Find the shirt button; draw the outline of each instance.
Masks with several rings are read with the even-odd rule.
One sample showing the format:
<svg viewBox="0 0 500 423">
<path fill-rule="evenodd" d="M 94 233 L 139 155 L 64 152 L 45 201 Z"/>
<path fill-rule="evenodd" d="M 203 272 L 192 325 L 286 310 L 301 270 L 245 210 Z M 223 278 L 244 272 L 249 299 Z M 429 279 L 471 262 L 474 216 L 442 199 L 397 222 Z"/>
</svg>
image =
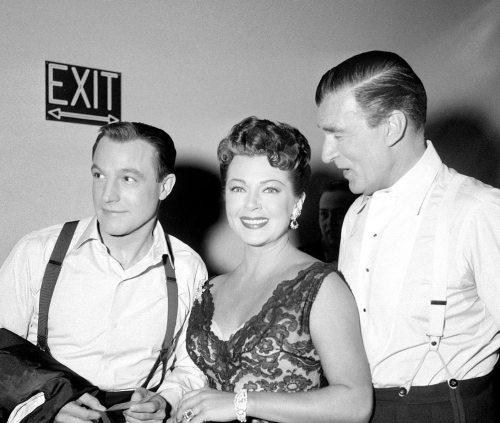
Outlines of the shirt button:
<svg viewBox="0 0 500 423">
<path fill-rule="evenodd" d="M 373 237 L 377 237 L 377 233 L 375 233 L 374 232 Z"/>
<path fill-rule="evenodd" d="M 366 268 L 365 271 L 368 272 L 370 271 L 369 268 Z"/>
<path fill-rule="evenodd" d="M 363 308 L 363 312 L 366 312 L 366 308 Z"/>
</svg>

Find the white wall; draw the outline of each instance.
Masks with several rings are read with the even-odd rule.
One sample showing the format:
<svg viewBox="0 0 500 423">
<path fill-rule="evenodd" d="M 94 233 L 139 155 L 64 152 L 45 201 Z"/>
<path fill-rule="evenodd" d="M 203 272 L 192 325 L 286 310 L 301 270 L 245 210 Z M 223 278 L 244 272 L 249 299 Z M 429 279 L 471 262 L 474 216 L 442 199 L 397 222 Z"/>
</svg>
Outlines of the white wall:
<svg viewBox="0 0 500 423">
<path fill-rule="evenodd" d="M 500 62 L 500 1 L 437 0 L 355 0 L 335 1 L 307 0 L 197 1 L 39 0 L 0 0 L 0 26 L 2 32 L 0 94 L 0 263 L 4 260 L 17 239 L 31 230 L 93 213 L 90 192 L 90 150 L 98 127 L 45 120 L 45 60 L 122 72 L 122 120 L 141 121 L 159 126 L 171 134 L 178 148 L 178 164 L 189 164 L 217 173 L 215 152 L 218 142 L 237 121 L 249 115 L 284 121 L 297 126 L 310 140 L 314 153 L 313 168 L 319 170 L 326 169 L 319 162 L 321 135 L 315 121 L 314 91 L 321 75 L 340 61 L 363 50 L 380 49 L 396 51 L 409 61 L 428 89 L 431 123 L 458 109 L 473 113 L 488 127 L 489 140 L 499 144 Z M 229 261 L 219 262 L 225 253 L 212 245 L 206 256 L 217 268 L 231 265 Z M 223 215 L 217 228 L 224 227 Z"/>
</svg>

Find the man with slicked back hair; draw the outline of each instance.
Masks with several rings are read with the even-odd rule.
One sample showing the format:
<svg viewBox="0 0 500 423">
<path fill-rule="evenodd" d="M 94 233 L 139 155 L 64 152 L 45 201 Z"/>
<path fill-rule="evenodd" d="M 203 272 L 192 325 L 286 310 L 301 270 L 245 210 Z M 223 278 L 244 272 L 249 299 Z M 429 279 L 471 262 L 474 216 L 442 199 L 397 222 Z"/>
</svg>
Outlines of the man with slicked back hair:
<svg viewBox="0 0 500 423">
<path fill-rule="evenodd" d="M 427 99 L 423 83 L 407 62 L 395 53 L 371 50 L 349 58 L 324 74 L 317 87 L 318 125 L 325 135 L 322 156 L 324 162 L 333 164 L 342 171 L 352 192 L 360 195 L 347 212 L 342 228 L 339 267 L 355 296 L 360 316 L 363 339 L 370 365 L 375 393 L 375 404 L 372 422 L 422 422 L 429 423 L 500 422 L 493 375 L 499 354 L 500 338 L 500 190 L 458 173 L 444 165 L 431 142 L 424 135 Z"/>
</svg>

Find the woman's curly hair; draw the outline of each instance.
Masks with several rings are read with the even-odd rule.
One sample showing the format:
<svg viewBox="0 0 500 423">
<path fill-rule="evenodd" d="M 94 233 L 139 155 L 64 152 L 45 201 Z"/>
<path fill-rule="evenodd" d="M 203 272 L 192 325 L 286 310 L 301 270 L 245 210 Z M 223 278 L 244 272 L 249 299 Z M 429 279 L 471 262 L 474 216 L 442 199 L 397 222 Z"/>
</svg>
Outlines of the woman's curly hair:
<svg viewBox="0 0 500 423">
<path fill-rule="evenodd" d="M 256 156 L 267 156 L 270 166 L 289 172 L 295 196 L 299 196 L 306 191 L 310 181 L 311 175 L 310 160 L 311 150 L 307 140 L 299 130 L 287 124 L 258 118 L 251 116 L 234 125 L 229 133 L 219 144 L 217 153 L 220 166 L 220 171 L 223 188 L 225 187 L 228 167 L 235 155 Z"/>
</svg>

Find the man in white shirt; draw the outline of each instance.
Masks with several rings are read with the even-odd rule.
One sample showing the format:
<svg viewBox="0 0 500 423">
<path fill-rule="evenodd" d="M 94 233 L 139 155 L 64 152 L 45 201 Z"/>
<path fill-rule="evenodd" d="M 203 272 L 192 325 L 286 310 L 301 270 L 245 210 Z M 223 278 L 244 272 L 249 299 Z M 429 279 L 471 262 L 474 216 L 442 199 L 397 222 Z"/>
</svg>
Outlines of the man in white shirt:
<svg viewBox="0 0 500 423">
<path fill-rule="evenodd" d="M 194 297 L 207 277 L 205 265 L 197 254 L 188 246 L 172 236 L 166 237 L 157 217 L 160 203 L 170 194 L 175 182 L 174 168 L 176 153 L 172 138 L 162 130 L 142 123 L 120 122 L 102 127 L 93 148 L 92 156 L 93 196 L 95 215 L 79 222 L 63 263 L 50 305 L 48 325 L 48 344 L 53 357 L 104 391 L 134 391 L 132 401 L 146 400 L 124 412 L 126 421 L 163 421 L 185 392 L 203 387 L 205 382 L 204 376 L 185 352 L 185 336 L 186 324 Z M 39 311 L 38 307 L 42 277 L 62 225 L 58 225 L 28 234 L 16 245 L 0 270 L 0 325 L 36 343 Z M 164 263 L 168 260 L 175 271 L 178 289 L 178 308 L 175 332 L 176 348 L 169 360 L 168 368 L 175 362 L 174 370 L 168 372 L 158 391 L 160 395 L 148 400 L 151 392 L 141 387 L 158 357 L 166 333 L 168 304 Z M 66 404 L 55 418 L 55 422 L 89 422 L 100 418 L 99 412 L 105 409 L 98 399 L 86 393 L 76 401 Z M 162 371 L 161 364 L 147 386 L 152 388 L 160 382 Z"/>
<path fill-rule="evenodd" d="M 339 266 L 354 294 L 359 310 L 363 337 L 375 389 L 375 409 L 372 422 L 498 422 L 492 372 L 498 360 L 500 341 L 500 190 L 459 174 L 443 164 L 431 142 L 425 140 L 426 94 L 422 82 L 405 61 L 395 53 L 372 51 L 354 56 L 328 71 L 317 86 L 318 125 L 326 134 L 321 158 L 327 163 L 333 162 L 343 173 L 353 193 L 362 194 L 349 209 L 343 224 Z"/>
</svg>

